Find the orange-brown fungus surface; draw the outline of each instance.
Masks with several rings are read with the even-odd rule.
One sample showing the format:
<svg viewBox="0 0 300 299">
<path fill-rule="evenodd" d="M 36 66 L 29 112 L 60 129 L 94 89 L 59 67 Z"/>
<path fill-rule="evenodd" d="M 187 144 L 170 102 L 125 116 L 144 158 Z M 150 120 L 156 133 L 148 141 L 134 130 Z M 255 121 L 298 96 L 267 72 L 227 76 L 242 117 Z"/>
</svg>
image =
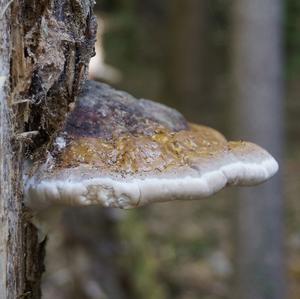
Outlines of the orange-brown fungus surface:
<svg viewBox="0 0 300 299">
<path fill-rule="evenodd" d="M 60 166 L 64 168 L 75 167 L 84 164 L 90 165 L 103 171 L 107 170 L 110 172 L 122 172 L 134 174 L 142 172 L 170 170 L 174 167 L 189 165 L 192 160 L 204 158 L 219 154 L 227 150 L 227 143 L 223 136 L 214 130 L 203 126 L 191 125 L 189 129 L 176 132 L 171 132 L 168 130 L 161 131 L 150 136 L 144 135 L 125 135 L 107 140 L 102 138 L 88 137 L 73 138 L 60 156 Z"/>
<path fill-rule="evenodd" d="M 135 174 L 155 171 L 159 172 L 171 170 L 175 167 L 192 165 L 198 159 L 208 159 L 227 150 L 227 142 L 221 134 L 210 128 L 187 123 L 183 116 L 175 110 L 154 102 L 146 100 L 138 100 L 124 92 L 117 91 L 104 84 L 89 82 L 84 93 L 79 97 L 74 109 L 68 116 L 64 129 L 59 136 L 65 141 L 65 146 L 54 152 L 55 164 L 59 169 L 81 166 L 87 166 L 107 173 L 126 173 Z"/>
</svg>

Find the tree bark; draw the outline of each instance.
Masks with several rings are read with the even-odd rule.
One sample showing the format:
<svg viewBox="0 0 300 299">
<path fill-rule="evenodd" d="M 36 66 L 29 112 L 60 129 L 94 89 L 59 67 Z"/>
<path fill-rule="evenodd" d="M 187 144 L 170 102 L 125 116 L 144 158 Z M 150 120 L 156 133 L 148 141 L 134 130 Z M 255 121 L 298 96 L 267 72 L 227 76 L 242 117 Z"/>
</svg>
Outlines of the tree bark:
<svg viewBox="0 0 300 299">
<path fill-rule="evenodd" d="M 282 1 L 278 0 L 236 0 L 234 6 L 233 25 L 233 62 L 235 105 L 235 127 L 239 137 L 256 142 L 269 150 L 276 158 L 282 168 L 283 128 L 283 112 L 282 39 Z M 237 251 L 238 257 L 238 291 L 237 298 L 250 299 L 276 299 L 285 298 L 285 288 L 283 264 L 283 218 L 282 174 L 281 170 L 271 181 L 252 189 L 244 189 L 240 191 L 238 201 L 238 221 L 237 225 L 238 237 Z"/>
<path fill-rule="evenodd" d="M 49 142 L 64 119 L 70 104 L 78 93 L 86 78 L 88 62 L 93 53 L 96 29 L 96 23 L 92 13 L 93 0 L 47 0 L 42 1 L 34 0 L 0 0 L 0 223 L 0 298 L 40 298 L 41 294 L 40 287 L 41 275 L 43 271 L 44 242 L 39 241 L 37 229 L 29 222 L 33 212 L 24 209 L 23 187 L 24 163 L 27 158 L 43 159 Z"/>
</svg>

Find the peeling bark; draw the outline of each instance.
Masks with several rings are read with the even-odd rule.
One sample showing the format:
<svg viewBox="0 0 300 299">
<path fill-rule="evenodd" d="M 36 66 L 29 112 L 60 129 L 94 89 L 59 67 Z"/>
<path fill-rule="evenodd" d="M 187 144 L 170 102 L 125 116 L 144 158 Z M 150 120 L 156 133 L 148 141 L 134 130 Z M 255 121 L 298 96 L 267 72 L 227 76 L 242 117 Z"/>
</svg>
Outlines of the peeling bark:
<svg viewBox="0 0 300 299">
<path fill-rule="evenodd" d="M 37 156 L 42 159 L 48 144 L 64 119 L 69 107 L 80 90 L 86 79 L 88 63 L 94 52 L 94 46 L 96 31 L 96 22 L 92 12 L 93 0 L 46 0 L 42 1 L 20 0 L 0 0 L 0 223 L 0 298 L 41 298 L 40 285 L 41 275 L 44 269 L 43 262 L 45 242 L 39 243 L 36 229 L 30 222 L 31 212 L 26 210 L 23 205 L 22 186 L 23 165 L 26 157 Z"/>
</svg>

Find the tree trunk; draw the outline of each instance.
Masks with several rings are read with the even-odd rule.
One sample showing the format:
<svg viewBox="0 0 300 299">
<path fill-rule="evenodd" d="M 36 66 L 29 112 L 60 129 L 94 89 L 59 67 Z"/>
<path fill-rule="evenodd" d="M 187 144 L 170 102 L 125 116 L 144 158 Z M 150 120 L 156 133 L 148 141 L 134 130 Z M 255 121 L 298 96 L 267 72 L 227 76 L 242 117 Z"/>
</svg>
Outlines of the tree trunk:
<svg viewBox="0 0 300 299">
<path fill-rule="evenodd" d="M 282 2 L 278 0 L 236 0 L 234 5 L 233 48 L 233 63 L 236 118 L 234 123 L 239 137 L 256 142 L 269 150 L 277 159 L 282 168 L 283 115 L 282 42 Z M 238 245 L 237 249 L 238 259 L 238 291 L 237 298 L 250 299 L 284 299 L 285 289 L 283 266 L 283 225 L 282 216 L 283 212 L 282 175 L 280 171 L 272 180 L 260 186 L 254 188 L 240 190 L 238 202 L 238 221 L 237 225 L 238 235 Z"/>
<path fill-rule="evenodd" d="M 207 105 L 212 96 L 213 66 L 208 64 L 213 63 L 212 54 L 212 47 L 210 37 L 212 30 L 210 24 L 209 5 L 209 1 L 189 0 L 185 1 L 177 0 L 168 2 L 170 12 L 168 34 L 168 48 L 166 70 L 166 96 L 172 101 L 171 103 L 192 121 L 201 121 L 203 123 L 208 123 L 209 108 Z"/>
<path fill-rule="evenodd" d="M 24 208 L 23 188 L 24 162 L 26 158 L 31 157 L 35 159 L 42 158 L 46 151 L 48 143 L 67 113 L 69 106 L 85 81 L 87 66 L 93 50 L 96 28 L 96 23 L 91 11 L 93 0 L 50 0 L 46 1 L 30 0 L 0 0 L 0 222 L 0 298 L 41 298 L 40 283 L 43 270 L 44 242 L 39 242 L 37 229 L 30 223 L 31 213 Z"/>
</svg>

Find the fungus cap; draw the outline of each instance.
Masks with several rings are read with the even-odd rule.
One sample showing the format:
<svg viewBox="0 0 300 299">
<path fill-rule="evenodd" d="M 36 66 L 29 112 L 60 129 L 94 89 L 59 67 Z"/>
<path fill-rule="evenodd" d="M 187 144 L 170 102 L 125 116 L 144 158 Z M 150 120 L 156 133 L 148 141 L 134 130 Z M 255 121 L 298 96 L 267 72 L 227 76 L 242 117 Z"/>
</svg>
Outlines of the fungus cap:
<svg viewBox="0 0 300 299">
<path fill-rule="evenodd" d="M 127 93 L 116 90 L 105 84 L 89 81 L 82 94 L 77 100 L 73 111 L 69 113 L 63 128 L 58 134 L 48 153 L 47 160 L 35 164 L 26 183 L 25 192 L 27 204 L 33 208 L 51 206 L 55 204 L 72 205 L 85 205 L 98 204 L 109 207 L 130 208 L 141 206 L 151 202 L 166 201 L 177 199 L 195 199 L 208 196 L 222 189 L 227 185 L 255 185 L 268 179 L 276 173 L 278 165 L 274 158 L 266 151 L 255 144 L 243 141 L 227 142 L 223 135 L 213 129 L 204 126 L 187 123 L 183 116 L 175 110 L 148 100 L 138 100 Z"/>
</svg>

